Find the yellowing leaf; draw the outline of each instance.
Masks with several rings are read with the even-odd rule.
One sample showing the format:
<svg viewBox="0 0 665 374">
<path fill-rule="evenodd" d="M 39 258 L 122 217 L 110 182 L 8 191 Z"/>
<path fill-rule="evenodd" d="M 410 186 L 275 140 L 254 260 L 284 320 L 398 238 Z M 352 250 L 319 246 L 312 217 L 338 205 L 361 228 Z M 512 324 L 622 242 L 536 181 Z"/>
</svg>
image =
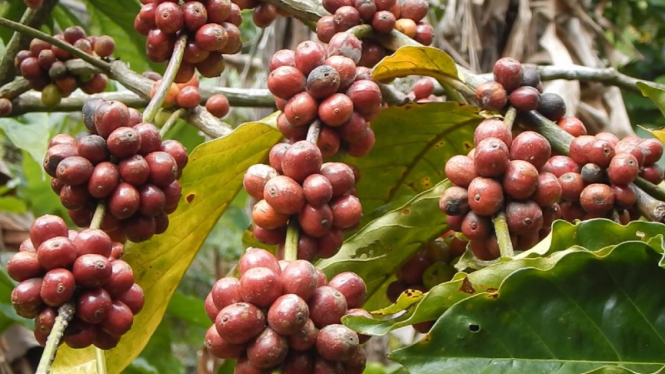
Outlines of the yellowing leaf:
<svg viewBox="0 0 665 374">
<path fill-rule="evenodd" d="M 135 317 L 132 330 L 127 333 L 116 348 L 106 353 L 108 374 L 119 374 L 141 351 L 161 321 L 170 299 L 184 274 L 207 235 L 241 188 L 243 176 L 248 166 L 264 161 L 270 148 L 281 138 L 281 134 L 270 126 L 259 123 L 244 124 L 227 136 L 201 145 L 191 153 L 189 163 L 181 178 L 183 198 L 177 211 L 171 215 L 169 229 L 163 234 L 143 243 L 128 245 L 124 258 L 133 268 L 137 283 L 144 289 L 146 296 L 145 308 Z M 95 372 L 95 349 L 75 350 L 62 346 L 59 350 L 52 372 L 56 373 L 79 374 Z"/>
<path fill-rule="evenodd" d="M 641 90 L 642 94 L 652 100 L 660 110 L 665 116 L 665 90 L 658 87 L 655 87 L 644 82 L 637 82 L 636 85 Z M 648 131 L 662 142 L 665 143 L 665 129 L 655 130 L 646 130 Z"/>
<path fill-rule="evenodd" d="M 438 79 L 446 77 L 458 79 L 458 72 L 454 60 L 447 54 L 438 48 L 419 46 L 406 46 L 400 48 L 392 55 L 385 58 L 377 64 L 373 70 L 373 79 L 380 81 L 411 75 L 419 75 L 430 76 Z"/>
</svg>

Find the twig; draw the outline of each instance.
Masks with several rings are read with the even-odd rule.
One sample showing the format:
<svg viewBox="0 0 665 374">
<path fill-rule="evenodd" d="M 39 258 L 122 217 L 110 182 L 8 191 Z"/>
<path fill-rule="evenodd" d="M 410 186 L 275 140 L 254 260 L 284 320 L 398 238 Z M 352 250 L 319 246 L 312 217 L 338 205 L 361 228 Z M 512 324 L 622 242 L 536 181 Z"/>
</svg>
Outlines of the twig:
<svg viewBox="0 0 665 374">
<path fill-rule="evenodd" d="M 312 143 L 317 144 L 321 129 L 322 126 L 320 121 L 317 119 L 311 124 L 310 125 L 306 138 L 306 140 Z"/>
<path fill-rule="evenodd" d="M 0 25 L 34 38 L 42 40 L 60 48 L 74 56 L 76 56 L 105 72 L 110 71 L 110 64 L 87 53 L 77 48 L 72 45 L 25 25 L 0 17 Z"/>
<path fill-rule="evenodd" d="M 665 201 L 665 190 L 659 186 L 652 183 L 648 181 L 641 177 L 638 177 L 633 183 L 640 188 L 653 197 L 662 201 Z"/>
<path fill-rule="evenodd" d="M 509 230 L 507 224 L 505 213 L 502 211 L 497 213 L 493 220 L 493 222 L 501 256 L 503 258 L 512 258 L 514 255 L 514 250 L 513 248 Z"/>
<path fill-rule="evenodd" d="M 17 70 L 14 64 L 14 58 L 19 51 L 28 47 L 31 39 L 30 36 L 20 33 L 14 33 L 6 46 L 0 59 L 0 85 L 3 85 L 13 80 L 17 74 Z M 51 12 L 58 2 L 57 0 L 45 0 L 40 8 L 36 10 L 28 8 L 21 18 L 20 23 L 35 28 L 39 28 L 43 22 L 47 20 Z"/>
<path fill-rule="evenodd" d="M 183 116 L 186 111 L 184 111 L 186 110 L 181 108 L 173 112 L 164 124 L 160 130 L 160 136 L 163 138 L 166 134 L 173 126 L 177 121 L 177 120 Z"/>
<path fill-rule="evenodd" d="M 242 82 L 241 86 L 244 86 L 250 69 L 251 63 L 255 56 L 258 50 L 258 46 L 265 33 L 265 28 L 261 28 L 259 33 L 256 38 L 255 42 L 252 45 L 249 52 L 249 58 L 243 68 L 240 75 L 240 81 Z"/>
<path fill-rule="evenodd" d="M 157 89 L 153 97 L 143 113 L 143 122 L 153 122 L 155 116 L 157 112 L 161 107 L 173 82 L 182 62 L 187 40 L 187 35 L 185 34 L 178 38 L 175 44 L 174 50 L 166 69 L 160 84 Z"/>
<path fill-rule="evenodd" d="M 285 243 L 284 254 L 284 260 L 289 261 L 293 261 L 297 260 L 298 245 L 299 239 L 299 229 L 297 221 L 294 214 L 289 221 Z"/>
<path fill-rule="evenodd" d="M 37 369 L 36 374 L 46 374 L 50 373 L 51 366 L 55 357 L 60 342 L 69 323 L 74 315 L 75 309 L 73 303 L 69 302 L 61 306 L 58 310 L 58 315 L 55 320 L 55 323 L 49 335 Z"/>
<path fill-rule="evenodd" d="M 524 119 L 528 124 L 530 129 L 544 136 L 550 143 L 553 150 L 565 155 L 569 155 L 569 146 L 574 137 L 559 127 L 554 123 L 536 111 L 532 111 L 530 112 L 520 112 L 519 114 L 520 118 Z"/>
<path fill-rule="evenodd" d="M 0 88 L 0 97 L 9 99 L 13 99 L 30 90 L 31 88 L 29 83 L 25 78 L 20 78 L 6 84 Z"/>
<path fill-rule="evenodd" d="M 382 94 L 383 101 L 390 105 L 403 105 L 409 102 L 410 100 L 408 96 L 402 92 L 396 89 L 394 86 L 382 83 L 378 83 L 380 89 Z"/>
<path fill-rule="evenodd" d="M 187 122 L 211 138 L 219 138 L 227 135 L 232 132 L 232 127 L 224 122 L 215 117 L 203 107 L 199 106 L 187 112 L 185 119 Z"/>
<path fill-rule="evenodd" d="M 106 366 L 105 353 L 102 349 L 95 347 L 96 364 L 97 374 L 106 374 L 107 372 Z"/>
<path fill-rule="evenodd" d="M 510 131 L 511 130 L 512 130 L 513 125 L 517 115 L 517 110 L 512 106 L 511 105 L 504 116 L 504 121 L 503 121 Z"/>
<path fill-rule="evenodd" d="M 99 229 L 101 225 L 101 223 L 105 214 L 106 209 L 105 204 L 102 202 L 97 205 L 97 206 L 92 219 L 91 221 L 90 228 L 95 229 Z"/>
<path fill-rule="evenodd" d="M 18 115 L 29 112 L 79 112 L 85 102 L 93 98 L 100 98 L 110 101 L 118 101 L 135 108 L 145 108 L 150 101 L 129 91 L 115 91 L 89 95 L 77 92 L 67 98 L 63 98 L 57 106 L 46 106 L 41 102 L 40 93 L 20 91 L 31 88 L 25 79 L 18 79 L 0 88 L 0 97 L 6 97 L 10 98 L 17 94 L 22 94 L 17 98 L 13 100 L 13 106 L 12 115 Z M 261 107 L 270 108 L 274 107 L 274 97 L 265 89 L 234 89 L 221 87 L 206 89 L 200 88 L 202 105 L 214 94 L 224 94 L 228 99 L 231 106 L 236 107 Z"/>
<path fill-rule="evenodd" d="M 271 4 L 280 9 L 286 10 L 296 18 L 297 18 L 311 28 L 315 27 L 317 20 L 328 13 L 323 7 L 321 2 L 316 1 L 296 0 L 266 0 L 267 3 Z"/>
<path fill-rule="evenodd" d="M 635 192 L 637 200 L 636 205 L 642 215 L 651 220 L 656 222 L 665 223 L 665 202 L 660 201 L 656 199 L 640 188 L 634 184 L 630 184 L 631 189 Z"/>
</svg>

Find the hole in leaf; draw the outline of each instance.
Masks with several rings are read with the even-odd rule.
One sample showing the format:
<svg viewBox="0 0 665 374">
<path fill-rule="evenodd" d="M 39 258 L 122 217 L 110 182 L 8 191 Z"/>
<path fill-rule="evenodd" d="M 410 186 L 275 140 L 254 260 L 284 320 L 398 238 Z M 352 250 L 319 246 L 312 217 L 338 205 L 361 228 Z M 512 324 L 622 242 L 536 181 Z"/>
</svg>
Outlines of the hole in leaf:
<svg viewBox="0 0 665 374">
<path fill-rule="evenodd" d="M 195 194 L 193 193 L 191 193 L 187 195 L 186 198 L 185 198 L 188 203 L 190 203 L 194 200 L 195 196 Z"/>
<path fill-rule="evenodd" d="M 479 325 L 474 324 L 470 324 L 469 327 L 469 331 L 473 333 L 479 332 L 481 328 L 480 327 Z"/>
</svg>

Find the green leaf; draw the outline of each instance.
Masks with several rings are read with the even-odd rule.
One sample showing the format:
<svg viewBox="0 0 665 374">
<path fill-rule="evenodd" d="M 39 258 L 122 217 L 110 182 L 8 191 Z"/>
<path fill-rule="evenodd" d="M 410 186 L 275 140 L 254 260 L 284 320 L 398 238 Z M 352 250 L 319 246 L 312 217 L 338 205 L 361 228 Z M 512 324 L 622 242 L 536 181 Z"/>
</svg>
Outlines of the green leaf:
<svg viewBox="0 0 665 374">
<path fill-rule="evenodd" d="M 478 293 L 457 303 L 445 312 L 422 341 L 394 352 L 391 358 L 404 365 L 412 374 L 439 373 L 582 373 L 609 365 L 621 366 L 639 373 L 651 373 L 665 367 L 665 321 L 662 317 L 665 294 L 659 291 L 665 279 L 665 270 L 658 265 L 663 255 L 645 242 L 623 242 L 608 251 L 594 252 L 582 250 L 568 252 L 549 270 L 525 268 L 513 273 L 504 280 L 498 290 Z M 662 235 L 659 239 L 662 250 Z"/>
<path fill-rule="evenodd" d="M 62 31 L 68 27 L 77 25 L 82 26 L 81 21 L 77 19 L 77 17 L 65 6 L 59 3 L 54 9 L 51 15 L 58 25 Z"/>
<path fill-rule="evenodd" d="M 16 21 L 20 20 L 24 12 L 27 8 L 24 2 L 20 0 L 12 0 L 5 4 L 7 5 L 4 8 L 4 12 L 2 12 L 1 16 L 8 19 Z M 0 37 L 2 40 L 4 45 L 6 46 L 13 34 L 13 30 L 4 27 L 0 29 Z"/>
<path fill-rule="evenodd" d="M 210 327 L 211 323 L 205 311 L 204 301 L 197 297 L 183 294 L 182 292 L 176 291 L 170 301 L 166 310 L 166 313 L 174 317 L 181 319 L 191 325 L 195 325 L 202 328 L 207 329 Z"/>
<path fill-rule="evenodd" d="M 116 42 L 116 48 L 113 57 L 129 63 L 131 68 L 139 73 L 149 69 L 162 72 L 164 68 L 163 64 L 156 64 L 148 62 L 145 52 L 145 45 L 146 39 L 137 33 L 133 26 L 133 22 L 140 9 L 140 3 L 135 0 L 117 0 L 113 1 L 99 0 L 86 0 L 90 14 L 92 23 L 91 30 L 95 35 L 108 35 L 114 38 Z"/>
<path fill-rule="evenodd" d="M 167 321 L 162 321 L 154 332 L 145 348 L 141 353 L 141 357 L 149 364 L 149 367 L 156 369 L 156 372 L 162 374 L 185 374 L 184 364 L 172 353 L 173 330 Z"/>
<path fill-rule="evenodd" d="M 378 81 L 388 80 L 399 77 L 404 77 L 410 75 L 419 75 L 430 76 L 439 79 L 446 77 L 458 79 L 458 72 L 454 61 L 448 54 L 437 48 L 420 46 L 405 46 L 400 48 L 393 54 L 380 61 L 373 69 L 373 78 Z"/>
<path fill-rule="evenodd" d="M 330 277 L 345 271 L 354 271 L 365 280 L 368 290 L 368 295 L 372 295 L 380 287 L 392 276 L 396 268 L 409 259 L 422 245 L 438 236 L 447 229 L 446 217 L 439 209 L 438 201 L 445 190 L 451 185 L 446 179 L 433 188 L 418 195 L 402 207 L 391 211 L 379 218 L 369 223 L 346 241 L 338 253 L 331 258 L 321 261 L 316 265 Z"/>
<path fill-rule="evenodd" d="M 0 118 L 0 130 L 1 128 L 14 146 L 29 153 L 36 162 L 41 163 L 47 150 L 50 136 L 49 129 L 50 128 L 47 116 L 40 116 L 43 120 L 33 121 L 27 123 L 23 123 L 11 118 Z"/>
<path fill-rule="evenodd" d="M 27 208 L 26 203 L 22 200 L 16 197 L 12 196 L 5 196 L 0 198 L 0 211 L 8 212 L 13 213 L 20 213 L 25 212 Z"/>
<path fill-rule="evenodd" d="M 657 87 L 652 86 L 645 82 L 637 82 L 636 85 L 641 90 L 642 94 L 652 100 L 660 110 L 665 117 L 665 91 Z M 665 143 L 665 129 L 658 130 L 649 131 L 662 142 Z"/>
<path fill-rule="evenodd" d="M 453 280 L 433 287 L 417 305 L 398 308 L 393 304 L 386 314 L 386 310 L 373 312 L 376 316 L 406 312 L 387 319 L 376 319 L 372 320 L 360 317 L 344 317 L 344 323 L 355 330 L 370 335 L 383 335 L 398 328 L 422 322 L 436 320 L 447 310 L 455 304 L 480 292 L 496 290 L 509 275 L 521 269 L 530 268 L 545 270 L 552 268 L 564 256 L 572 251 L 583 250 L 594 251 L 610 247 L 622 242 L 631 241 L 658 242 L 660 237 L 664 233 L 662 224 L 642 221 L 636 221 L 624 226 L 605 219 L 596 219 L 573 224 L 563 221 L 555 221 L 551 236 L 532 250 L 515 257 L 515 260 L 500 262 L 470 274 L 458 273 Z"/>
<path fill-rule="evenodd" d="M 452 156 L 462 153 L 466 154 L 473 146 L 473 134 L 475 127 L 482 119 L 477 113 L 477 108 L 452 102 L 443 103 L 411 104 L 398 107 L 385 108 L 378 117 L 372 121 L 372 128 L 376 135 L 376 142 L 373 149 L 368 156 L 361 158 L 346 157 L 343 161 L 357 166 L 361 173 L 361 179 L 357 186 L 358 198 L 362 201 L 365 218 L 363 222 L 367 222 L 370 213 L 379 207 L 394 200 L 402 204 L 415 195 L 431 188 L 444 178 L 444 169 L 446 161 Z"/>
<path fill-rule="evenodd" d="M 176 212 L 171 215 L 169 229 L 163 234 L 143 243 L 127 245 L 124 258 L 134 269 L 136 281 L 145 291 L 146 302 L 142 312 L 135 316 L 133 328 L 123 338 L 117 348 L 106 353 L 108 373 L 112 374 L 119 373 L 137 357 L 161 321 L 170 299 L 193 258 L 211 229 L 242 187 L 242 178 L 248 167 L 265 159 L 271 147 L 281 138 L 281 134 L 270 126 L 260 123 L 243 124 L 227 136 L 201 145 L 191 153 L 189 163 L 181 179 L 183 198 Z M 57 356 L 53 372 L 73 374 L 94 372 L 95 362 L 94 349 L 74 350 L 62 346 Z"/>
</svg>

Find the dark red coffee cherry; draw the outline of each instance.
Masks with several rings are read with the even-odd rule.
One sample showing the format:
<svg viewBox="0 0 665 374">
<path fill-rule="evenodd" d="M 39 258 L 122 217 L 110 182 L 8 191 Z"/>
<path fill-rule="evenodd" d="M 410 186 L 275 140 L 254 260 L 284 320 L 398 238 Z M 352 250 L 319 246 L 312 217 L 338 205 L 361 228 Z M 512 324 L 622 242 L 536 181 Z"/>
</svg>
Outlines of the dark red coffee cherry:
<svg viewBox="0 0 665 374">
<path fill-rule="evenodd" d="M 612 183 L 618 185 L 626 185 L 634 181 L 638 175 L 639 171 L 639 166 L 638 161 L 632 154 L 626 153 L 620 153 L 613 157 L 607 169 L 607 175 Z"/>
<path fill-rule="evenodd" d="M 305 76 L 301 71 L 294 67 L 290 66 L 280 66 L 273 70 L 268 77 L 267 84 L 271 93 L 277 97 L 287 100 L 304 90 L 307 81 Z"/>
<path fill-rule="evenodd" d="M 37 250 L 38 259 L 40 264 L 45 270 L 49 270 L 59 268 L 68 268 L 73 264 L 77 256 L 77 250 L 75 245 L 67 237 L 59 236 L 45 241 L 40 244 Z"/>
<path fill-rule="evenodd" d="M 92 288 L 104 286 L 106 284 L 111 280 L 112 272 L 111 262 L 104 256 L 96 254 L 86 254 L 77 258 L 73 265 L 72 272 L 76 281 L 77 285 L 86 288 Z"/>
<path fill-rule="evenodd" d="M 127 240 L 138 243 L 149 239 L 156 234 L 157 229 L 154 217 L 146 216 L 142 214 L 136 214 L 122 222 L 122 228 L 126 236 Z"/>
<path fill-rule="evenodd" d="M 597 165 L 602 168 L 607 168 L 610 164 L 616 153 L 613 146 L 607 141 L 603 140 L 597 140 L 588 145 L 588 161 Z"/>
<path fill-rule="evenodd" d="M 344 361 L 350 358 L 355 348 L 357 348 L 359 344 L 358 337 L 356 333 L 347 327 L 339 324 L 334 324 L 323 327 L 319 332 L 316 343 L 317 352 L 323 357 L 330 360 L 339 361 Z"/>
<path fill-rule="evenodd" d="M 362 216 L 362 207 L 359 199 L 352 195 L 344 195 L 333 199 L 330 203 L 330 207 L 332 212 L 333 222 L 333 227 L 341 229 L 350 229 L 359 223 Z"/>
<path fill-rule="evenodd" d="M 159 151 L 157 152 L 153 152 L 145 156 L 145 159 L 148 164 L 150 171 L 148 180 L 153 184 L 160 187 L 163 187 L 168 185 L 175 181 L 177 176 L 178 170 L 177 164 L 175 160 L 169 153 Z"/>
<path fill-rule="evenodd" d="M 22 251 L 14 254 L 8 262 L 7 265 L 7 272 L 10 277 L 17 282 L 21 282 L 28 279 L 39 277 L 44 273 L 38 260 L 37 252 Z"/>
<path fill-rule="evenodd" d="M 290 335 L 296 333 L 302 329 L 309 319 L 309 309 L 307 303 L 301 298 L 294 294 L 285 294 L 277 299 L 270 307 L 267 316 L 267 321 L 270 327 L 276 332 L 282 335 Z"/>
<path fill-rule="evenodd" d="M 559 177 L 559 182 L 561 186 L 562 192 L 562 197 L 566 200 L 571 202 L 575 202 L 579 201 L 580 194 L 585 187 L 581 173 L 568 172 Z"/>
<path fill-rule="evenodd" d="M 228 342 L 219 335 L 214 325 L 208 329 L 205 338 L 205 345 L 209 352 L 216 357 L 224 359 L 234 359 L 239 357 L 244 354 L 246 348 L 246 344 L 233 344 Z"/>
<path fill-rule="evenodd" d="M 320 166 L 320 174 L 327 178 L 330 182 L 333 189 L 333 197 L 341 196 L 349 192 L 354 187 L 356 180 L 352 169 L 347 164 L 336 162 L 328 162 Z"/>
<path fill-rule="evenodd" d="M 96 198 L 104 198 L 108 196 L 113 192 L 120 181 L 120 174 L 116 165 L 109 162 L 102 162 L 95 167 L 88 182 L 87 190 L 90 195 Z"/>
<path fill-rule="evenodd" d="M 126 292 L 116 299 L 122 302 L 129 307 L 134 315 L 138 314 L 142 309 L 144 305 L 144 293 L 142 289 L 139 285 L 135 283 L 132 286 L 129 291 Z"/>
<path fill-rule="evenodd" d="M 539 91 L 532 87 L 526 86 L 522 86 L 514 90 L 509 96 L 509 100 L 512 106 L 519 110 L 525 111 L 529 111 L 536 110 L 540 104 L 541 100 Z"/>
<path fill-rule="evenodd" d="M 441 211 L 448 215 L 455 216 L 465 215 L 469 210 L 469 206 L 468 191 L 464 188 L 457 186 L 452 186 L 446 190 L 440 199 L 439 204 Z"/>
<path fill-rule="evenodd" d="M 365 302 L 367 295 L 366 285 L 363 279 L 353 272 L 344 272 L 337 275 L 330 280 L 329 286 L 337 290 L 344 295 L 345 299 L 346 299 L 348 308 L 360 308 Z"/>
<path fill-rule="evenodd" d="M 474 212 L 481 215 L 490 216 L 499 211 L 503 205 L 504 199 L 503 190 L 500 183 L 493 179 L 481 177 L 476 177 L 470 184 L 468 189 L 469 205 Z"/>
<path fill-rule="evenodd" d="M 102 162 L 109 160 L 110 155 L 108 150 L 106 147 L 106 141 L 101 136 L 90 134 L 81 138 L 78 142 L 77 149 L 78 155 L 86 159 L 93 164 L 97 165 Z"/>
<path fill-rule="evenodd" d="M 580 198 L 580 204 L 587 213 L 599 215 L 603 215 L 609 212 L 614 207 L 615 199 L 615 194 L 610 186 L 603 184 L 592 184 L 583 189 Z"/>
<path fill-rule="evenodd" d="M 129 291 L 134 283 L 135 278 L 131 266 L 124 261 L 120 260 L 113 260 L 111 263 L 111 276 L 104 286 L 104 288 L 112 298 L 116 299 L 125 293 Z"/>
<path fill-rule="evenodd" d="M 63 338 L 64 342 L 71 348 L 80 349 L 88 347 L 94 342 L 97 332 L 96 326 L 85 322 L 77 318 L 74 318 L 67 327 Z"/>
<path fill-rule="evenodd" d="M 281 279 L 278 274 L 268 268 L 256 267 L 248 270 L 240 277 L 240 288 L 243 299 L 247 302 L 260 307 L 269 307 L 282 293 L 282 284 Z"/>
<path fill-rule="evenodd" d="M 123 219 L 131 217 L 135 213 L 137 212 L 140 206 L 140 195 L 137 189 L 128 183 L 122 182 L 115 189 L 108 202 L 109 212 L 119 219 Z"/>
<path fill-rule="evenodd" d="M 512 234 L 525 235 L 536 232 L 542 228 L 543 222 L 543 216 L 541 208 L 534 202 L 529 200 L 522 202 L 514 201 L 507 204 L 506 209 L 506 217 L 509 230 Z"/>
<path fill-rule="evenodd" d="M 78 298 L 76 306 L 76 315 L 83 321 L 94 324 L 99 323 L 106 318 L 108 313 L 111 308 L 112 302 L 110 295 L 103 288 L 96 288 L 83 292 Z"/>
<path fill-rule="evenodd" d="M 40 293 L 42 285 L 42 278 L 31 278 L 20 283 L 12 290 L 10 298 L 11 303 L 18 315 L 19 315 L 25 318 L 34 318 L 38 316 L 44 305 L 41 298 Z"/>
<path fill-rule="evenodd" d="M 465 215 L 462 221 L 461 230 L 467 239 L 473 241 L 483 240 L 487 239 L 490 235 L 492 230 L 491 221 L 487 217 L 479 215 L 472 211 Z"/>
<path fill-rule="evenodd" d="M 76 147 L 70 144 L 58 144 L 48 149 L 44 158 L 43 163 L 43 167 L 47 174 L 55 178 L 58 166 L 64 159 L 78 155 Z"/>
<path fill-rule="evenodd" d="M 291 145 L 286 151 L 282 160 L 282 170 L 285 175 L 292 178 L 297 182 L 303 182 L 308 175 L 318 173 L 322 166 L 322 157 L 321 152 L 316 145 L 307 141 L 300 141 Z"/>
<path fill-rule="evenodd" d="M 302 230 L 308 235 L 315 237 L 322 237 L 332 228 L 333 222 L 333 215 L 332 211 L 328 205 L 323 205 L 319 207 L 315 207 L 306 203 L 304 208 L 299 212 L 298 221 Z"/>
<path fill-rule="evenodd" d="M 510 159 L 527 161 L 539 169 L 543 167 L 551 156 L 551 147 L 548 141 L 541 135 L 532 131 L 524 131 L 513 139 L 510 149 Z"/>
<path fill-rule="evenodd" d="M 63 184 L 72 185 L 78 185 L 86 183 L 92 174 L 93 170 L 93 164 L 87 159 L 80 156 L 72 156 L 66 158 L 59 163 L 56 172 L 56 176 Z"/>
<path fill-rule="evenodd" d="M 41 243 L 49 239 L 59 236 L 68 236 L 68 231 L 67 226 L 63 219 L 54 215 L 45 215 L 37 218 L 32 224 L 30 228 L 30 239 L 33 249 L 39 247 Z"/>
<path fill-rule="evenodd" d="M 347 304 L 343 294 L 331 287 L 327 286 L 318 287 L 308 303 L 310 310 L 310 318 L 317 327 L 321 327 L 337 323 L 340 323 L 341 317 L 347 312 Z"/>
<path fill-rule="evenodd" d="M 537 189 L 530 199 L 534 200 L 541 207 L 551 206 L 560 200 L 562 193 L 562 189 L 558 179 L 554 174 L 547 172 L 541 172 L 538 177 Z"/>
<path fill-rule="evenodd" d="M 105 319 L 99 324 L 99 328 L 105 332 L 112 335 L 119 336 L 123 335 L 129 331 L 133 324 L 133 314 L 130 308 L 122 302 L 115 300 L 112 304 Z"/>
<path fill-rule="evenodd" d="M 508 165 L 509 157 L 509 152 L 508 148 L 504 142 L 497 138 L 488 138 L 481 141 L 476 148 L 474 159 L 474 164 L 478 175 L 485 177 L 494 177 L 503 174 Z"/>
<path fill-rule="evenodd" d="M 278 176 L 269 180 L 265 185 L 263 193 L 263 197 L 278 213 L 290 215 L 294 214 L 301 210 L 305 204 L 305 197 L 301 185 L 291 178 L 284 176 Z"/>
<path fill-rule="evenodd" d="M 493 71 L 495 81 L 502 85 L 508 92 L 510 92 L 518 88 L 522 83 L 524 76 L 524 70 L 520 62 L 511 58 L 506 57 L 500 59 L 495 63 Z"/>
<path fill-rule="evenodd" d="M 43 302 L 52 307 L 58 307 L 69 301 L 74 294 L 77 284 L 74 276 L 71 271 L 61 268 L 51 270 L 44 275 L 40 295 Z"/>
<path fill-rule="evenodd" d="M 496 82 L 486 82 L 478 86 L 475 93 L 479 106 L 483 109 L 491 111 L 500 111 L 507 103 L 507 95 L 506 91 L 502 85 Z"/>
<path fill-rule="evenodd" d="M 220 337 L 232 344 L 244 344 L 256 337 L 263 331 L 266 325 L 266 318 L 264 313 L 252 304 L 244 303 L 236 303 L 223 308 L 219 313 L 215 321 L 215 326 Z"/>
<path fill-rule="evenodd" d="M 535 191 L 538 185 L 538 172 L 535 166 L 526 161 L 518 160 L 514 160 L 509 162 L 508 166 L 503 177 L 503 191 L 509 196 L 514 199 L 520 200 L 529 198 Z"/>
</svg>

